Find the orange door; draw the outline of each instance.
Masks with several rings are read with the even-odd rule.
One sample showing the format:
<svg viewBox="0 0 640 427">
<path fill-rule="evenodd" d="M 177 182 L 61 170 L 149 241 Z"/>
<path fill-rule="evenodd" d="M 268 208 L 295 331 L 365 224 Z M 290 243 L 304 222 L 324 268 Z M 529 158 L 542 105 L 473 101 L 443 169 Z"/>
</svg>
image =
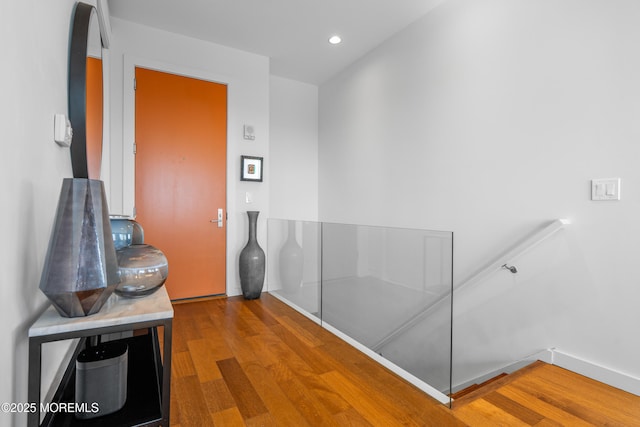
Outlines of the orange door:
<svg viewBox="0 0 640 427">
<path fill-rule="evenodd" d="M 91 179 L 100 179 L 101 173 L 102 145 L 103 131 L 103 85 L 102 60 L 99 58 L 87 57 L 86 74 L 86 148 L 88 177 Z"/>
<path fill-rule="evenodd" d="M 135 120 L 136 156 L 135 167 L 136 220 L 144 227 L 145 241 L 165 252 L 169 263 L 169 275 L 165 286 L 172 300 L 198 297 L 225 293 L 226 222 L 217 223 L 219 208 L 223 211 L 222 218 L 226 219 L 226 151 L 227 89 L 225 85 L 136 67 Z"/>
</svg>

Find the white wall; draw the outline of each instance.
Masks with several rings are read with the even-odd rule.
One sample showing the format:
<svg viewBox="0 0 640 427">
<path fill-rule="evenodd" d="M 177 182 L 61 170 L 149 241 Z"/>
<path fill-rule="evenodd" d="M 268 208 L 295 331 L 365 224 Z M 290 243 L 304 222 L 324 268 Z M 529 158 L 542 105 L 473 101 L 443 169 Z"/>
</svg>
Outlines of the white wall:
<svg viewBox="0 0 640 427">
<path fill-rule="evenodd" d="M 0 2 L 0 36 L 3 41 L 3 65 L 0 69 L 0 115 L 3 128 L 2 144 L 3 150 L 0 184 L 3 201 L 0 213 L 0 224 L 3 243 L 0 247 L 0 325 L 4 342 L 0 351 L 0 363 L 3 380 L 0 385 L 0 402 L 27 402 L 27 329 L 48 303 L 38 286 L 63 178 L 72 177 L 69 149 L 58 147 L 53 138 L 53 120 L 56 113 L 67 113 L 67 74 L 71 19 L 75 1 L 65 0 L 55 2 L 10 0 Z M 69 345 L 47 346 L 44 353 L 43 370 L 45 393 Z M 26 417 L 22 414 L 1 413 L 0 425 L 26 425 Z"/>
<path fill-rule="evenodd" d="M 270 76 L 270 169 L 271 188 L 270 195 L 271 217 L 275 218 L 317 221 L 318 209 L 318 91 L 317 86 L 278 77 Z"/>
<path fill-rule="evenodd" d="M 640 288 L 636 269 L 640 228 L 640 167 L 640 120 L 640 52 L 636 46 L 640 36 L 640 3 L 633 0 L 608 1 L 590 0 L 449 0 L 319 88 L 319 219 L 326 221 L 449 230 L 455 231 L 454 282 L 458 282 L 541 225 L 555 218 L 572 218 L 573 224 L 555 240 L 557 246 L 521 262 L 534 268 L 515 279 L 500 275 L 478 286 L 493 287 L 493 281 L 515 280 L 514 288 L 499 297 L 502 304 L 474 312 L 469 305 L 457 306 L 454 338 L 457 354 L 472 352 L 484 343 L 478 337 L 495 335 L 497 325 L 516 340 L 511 343 L 516 354 L 521 342 L 547 334 L 551 345 L 599 364 L 640 378 L 640 342 L 635 338 L 640 320 Z M 618 202 L 590 202 L 590 178 L 622 177 L 622 200 Z M 520 317 L 531 293 L 543 300 L 546 291 L 552 308 L 527 314 L 534 325 L 538 315 L 545 318 L 534 332 Z M 549 265 L 537 262 L 554 251 L 560 254 Z M 542 291 L 534 286 L 547 282 Z"/>
<path fill-rule="evenodd" d="M 279 77 L 271 76 L 269 97 L 270 137 L 269 163 L 270 167 L 270 217 L 277 220 L 317 221 L 318 215 L 318 86 Z M 281 289 L 280 252 L 288 237 L 287 221 L 272 221 L 269 226 L 268 246 L 264 247 L 267 253 L 267 276 L 265 290 L 273 291 Z M 305 225 L 298 223 L 296 227 L 295 238 L 298 244 L 303 247 L 304 265 L 303 283 L 315 285 L 318 281 L 319 271 L 316 257 L 318 245 L 317 238 L 319 230 L 317 224 L 309 223 Z"/>
<path fill-rule="evenodd" d="M 111 200 L 112 212 L 131 215 L 134 203 L 134 157 L 132 153 L 134 133 L 134 113 L 133 70 L 135 65 L 191 76 L 228 84 L 227 207 L 228 214 L 227 233 L 227 295 L 240 295 L 238 264 L 238 256 L 248 237 L 247 210 L 259 210 L 258 239 L 261 244 L 266 243 L 266 219 L 269 215 L 269 188 L 270 184 L 269 141 L 269 64 L 268 58 L 113 18 L 112 23 L 113 34 L 110 52 L 111 68 Z M 264 182 L 240 182 L 240 157 L 244 155 L 264 156 Z M 254 141 L 243 140 L 243 124 L 254 125 L 256 137 Z M 252 192 L 253 202 L 249 206 L 245 202 L 246 191 Z"/>
</svg>

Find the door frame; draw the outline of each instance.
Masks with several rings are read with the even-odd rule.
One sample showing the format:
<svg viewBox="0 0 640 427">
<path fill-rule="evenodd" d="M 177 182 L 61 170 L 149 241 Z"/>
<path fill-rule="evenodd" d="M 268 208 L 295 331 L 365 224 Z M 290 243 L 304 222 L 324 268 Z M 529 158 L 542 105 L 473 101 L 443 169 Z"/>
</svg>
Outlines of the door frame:
<svg viewBox="0 0 640 427">
<path fill-rule="evenodd" d="M 225 278 L 225 293 L 228 294 L 230 277 L 235 277 L 235 270 L 231 268 L 230 260 L 236 259 L 230 256 L 230 243 L 239 239 L 235 234 L 235 227 L 229 227 L 228 219 L 231 202 L 232 187 L 234 182 L 231 175 L 234 170 L 230 162 L 230 123 L 235 123 L 236 121 L 229 106 L 233 98 L 235 85 L 232 78 L 204 70 L 200 70 L 160 61 L 125 54 L 123 61 L 123 104 L 122 178 L 122 211 L 117 213 L 135 217 L 135 157 L 134 153 L 135 133 L 135 95 L 134 84 L 136 67 L 208 81 L 227 86 L 227 105 L 226 178 L 225 246 L 226 255 Z"/>
</svg>

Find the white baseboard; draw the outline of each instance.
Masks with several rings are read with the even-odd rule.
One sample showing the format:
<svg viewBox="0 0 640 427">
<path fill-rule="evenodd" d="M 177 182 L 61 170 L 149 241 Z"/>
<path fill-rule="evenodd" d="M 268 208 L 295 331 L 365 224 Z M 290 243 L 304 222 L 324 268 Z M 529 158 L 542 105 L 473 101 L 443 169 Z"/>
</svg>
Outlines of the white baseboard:
<svg viewBox="0 0 640 427">
<path fill-rule="evenodd" d="M 608 368 L 555 349 L 550 349 L 553 364 L 579 374 L 633 394 L 640 397 L 640 378 L 634 377 L 625 373 Z"/>
</svg>

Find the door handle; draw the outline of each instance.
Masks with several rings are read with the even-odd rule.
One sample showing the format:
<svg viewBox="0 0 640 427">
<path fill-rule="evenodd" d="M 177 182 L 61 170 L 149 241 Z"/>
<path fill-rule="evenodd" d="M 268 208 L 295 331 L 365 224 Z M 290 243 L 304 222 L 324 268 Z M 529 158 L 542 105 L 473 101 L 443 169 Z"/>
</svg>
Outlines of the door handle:
<svg viewBox="0 0 640 427">
<path fill-rule="evenodd" d="M 223 209 L 219 208 L 217 212 L 217 219 L 213 219 L 209 221 L 212 223 L 217 223 L 219 229 L 223 227 Z"/>
</svg>

